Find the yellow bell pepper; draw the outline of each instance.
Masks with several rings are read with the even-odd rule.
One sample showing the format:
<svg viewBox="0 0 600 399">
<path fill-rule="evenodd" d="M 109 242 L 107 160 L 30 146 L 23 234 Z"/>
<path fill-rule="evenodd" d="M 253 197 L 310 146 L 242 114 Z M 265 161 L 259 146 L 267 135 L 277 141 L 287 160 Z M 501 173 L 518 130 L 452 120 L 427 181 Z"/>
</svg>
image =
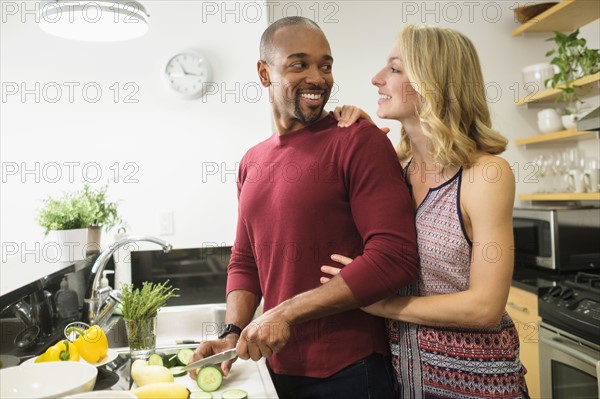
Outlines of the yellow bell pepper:
<svg viewBox="0 0 600 399">
<path fill-rule="evenodd" d="M 68 330 L 76 331 L 79 335 L 74 342 L 74 344 L 77 348 L 80 355 L 89 363 L 95 363 L 104 358 L 108 351 L 108 340 L 102 328 L 97 325 L 93 325 L 84 331 L 74 327 Z M 71 331 L 67 331 L 68 334 Z"/>
<path fill-rule="evenodd" d="M 80 361 L 80 355 L 75 345 L 66 339 L 60 341 L 53 346 L 49 347 L 44 353 L 36 358 L 35 363 L 45 362 L 60 361 Z"/>
</svg>

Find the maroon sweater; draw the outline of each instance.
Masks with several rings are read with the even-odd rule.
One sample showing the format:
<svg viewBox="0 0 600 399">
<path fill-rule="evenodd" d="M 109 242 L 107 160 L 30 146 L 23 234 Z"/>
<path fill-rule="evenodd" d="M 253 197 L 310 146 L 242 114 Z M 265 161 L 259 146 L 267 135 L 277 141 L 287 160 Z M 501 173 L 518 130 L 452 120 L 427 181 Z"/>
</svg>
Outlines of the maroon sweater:
<svg viewBox="0 0 600 399">
<path fill-rule="evenodd" d="M 343 269 L 341 275 L 361 305 L 367 305 L 395 293 L 398 288 L 414 280 L 417 273 L 418 260 L 413 208 L 397 157 L 390 142 L 378 128 L 362 119 L 349 128 L 338 128 L 335 119 L 330 115 L 310 126 L 281 136 L 276 134 L 249 150 L 241 161 L 238 181 L 239 211 L 236 238 L 228 271 L 227 293 L 236 290 L 246 290 L 264 298 L 264 311 L 269 310 L 288 298 L 320 286 L 320 266 L 326 264 L 334 265 L 329 256 L 334 253 L 353 257 L 354 261 Z M 316 377 L 326 377 L 374 352 L 389 354 L 388 342 L 383 320 L 358 309 L 296 325 L 286 346 L 278 353 L 269 358 L 269 363 L 275 373 Z"/>
</svg>

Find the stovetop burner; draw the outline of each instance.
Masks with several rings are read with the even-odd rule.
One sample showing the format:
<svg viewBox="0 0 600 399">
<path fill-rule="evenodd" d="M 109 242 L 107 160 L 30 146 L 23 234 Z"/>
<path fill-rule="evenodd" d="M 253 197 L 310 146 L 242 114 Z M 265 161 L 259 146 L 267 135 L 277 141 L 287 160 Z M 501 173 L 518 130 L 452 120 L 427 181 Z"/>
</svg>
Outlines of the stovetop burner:
<svg viewBox="0 0 600 399">
<path fill-rule="evenodd" d="M 571 278 L 567 279 L 564 283 L 568 287 L 594 293 L 600 296 L 600 274 L 591 273 L 583 272 L 579 272 Z"/>
<path fill-rule="evenodd" d="M 540 293 L 538 300 L 540 318 L 545 322 L 592 341 L 596 341 L 600 333 L 600 274 L 594 273 L 580 272 L 553 287 Z"/>
</svg>

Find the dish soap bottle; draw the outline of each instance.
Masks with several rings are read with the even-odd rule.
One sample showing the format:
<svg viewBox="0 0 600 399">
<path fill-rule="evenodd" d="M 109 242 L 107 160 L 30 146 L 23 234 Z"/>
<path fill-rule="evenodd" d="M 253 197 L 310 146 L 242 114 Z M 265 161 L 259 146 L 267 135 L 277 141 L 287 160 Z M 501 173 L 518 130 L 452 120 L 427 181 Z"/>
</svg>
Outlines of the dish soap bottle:
<svg viewBox="0 0 600 399">
<path fill-rule="evenodd" d="M 68 323 L 79 319 L 79 300 L 76 292 L 69 288 L 66 277 L 63 278 L 60 284 L 60 288 L 55 295 L 55 301 L 57 313 L 59 321 Z"/>
</svg>

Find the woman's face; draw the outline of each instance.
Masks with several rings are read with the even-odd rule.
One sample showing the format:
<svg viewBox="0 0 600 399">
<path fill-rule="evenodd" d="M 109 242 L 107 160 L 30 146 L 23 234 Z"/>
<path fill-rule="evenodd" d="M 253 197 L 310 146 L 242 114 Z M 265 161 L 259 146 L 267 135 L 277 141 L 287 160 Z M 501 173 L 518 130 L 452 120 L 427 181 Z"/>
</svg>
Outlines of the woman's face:
<svg viewBox="0 0 600 399">
<path fill-rule="evenodd" d="M 392 49 L 389 55 L 387 63 L 384 68 L 377 73 L 372 79 L 372 84 L 377 86 L 379 95 L 377 115 L 381 118 L 388 119 L 394 119 L 402 121 L 412 118 L 417 118 L 417 110 L 420 103 L 419 94 L 414 90 L 404 69 L 402 61 L 402 56 L 396 43 Z"/>
</svg>

